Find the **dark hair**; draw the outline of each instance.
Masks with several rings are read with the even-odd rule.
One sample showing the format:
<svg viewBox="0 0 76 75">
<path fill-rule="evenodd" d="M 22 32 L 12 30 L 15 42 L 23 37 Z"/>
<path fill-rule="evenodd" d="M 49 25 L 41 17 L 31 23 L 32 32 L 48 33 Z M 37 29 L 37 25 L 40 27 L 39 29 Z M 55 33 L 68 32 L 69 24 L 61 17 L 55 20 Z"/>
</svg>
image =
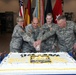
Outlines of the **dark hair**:
<svg viewBox="0 0 76 75">
<path fill-rule="evenodd" d="M 57 17 L 57 20 L 66 19 L 65 15 L 61 15 Z"/>
</svg>

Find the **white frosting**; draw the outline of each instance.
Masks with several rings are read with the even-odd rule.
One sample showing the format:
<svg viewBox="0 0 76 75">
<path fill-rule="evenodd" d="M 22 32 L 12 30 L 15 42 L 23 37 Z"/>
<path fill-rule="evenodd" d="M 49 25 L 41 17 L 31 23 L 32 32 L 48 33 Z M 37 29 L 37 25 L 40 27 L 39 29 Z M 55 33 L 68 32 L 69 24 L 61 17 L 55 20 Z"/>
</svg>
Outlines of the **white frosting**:
<svg viewBox="0 0 76 75">
<path fill-rule="evenodd" d="M 64 74 L 72 72 L 70 73 L 75 74 L 76 74 L 76 61 L 70 56 L 66 53 L 62 52 L 57 52 L 59 53 L 8 53 L 10 54 L 6 57 L 4 59 L 0 65 L 0 73 L 5 72 L 3 73 L 7 72 L 11 73 L 9 72 L 13 73 L 11 72 L 18 72 L 16 71 L 21 72 L 28 74 L 30 73 L 28 72 L 35 74 L 42 74 L 43 73 L 48 74 L 46 73 L 50 74 L 50 73 L 54 74 L 57 73 L 55 74 L 60 73 L 58 74 L 64 73 Z M 43 56 L 44 54 L 48 56 L 49 56 L 49 57 L 51 61 L 50 63 L 33 63 L 29 62 L 31 61 L 31 56 L 34 56 L 32 55 L 36 56 L 40 55 L 38 56 Z M 42 60 L 40 59 L 44 60 L 42 58 L 38 58 L 38 60 Z M 55 56 L 58 55 L 60 56 Z"/>
</svg>

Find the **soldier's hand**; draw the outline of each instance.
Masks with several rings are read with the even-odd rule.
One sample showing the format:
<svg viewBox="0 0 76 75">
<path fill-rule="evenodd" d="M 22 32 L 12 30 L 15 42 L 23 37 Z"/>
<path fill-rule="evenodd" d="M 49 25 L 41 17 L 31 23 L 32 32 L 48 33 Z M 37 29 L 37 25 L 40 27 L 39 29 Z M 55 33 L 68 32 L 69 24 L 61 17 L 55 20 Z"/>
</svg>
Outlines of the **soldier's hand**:
<svg viewBox="0 0 76 75">
<path fill-rule="evenodd" d="M 55 46 L 53 44 L 52 49 L 55 49 Z"/>
<path fill-rule="evenodd" d="M 41 40 L 37 40 L 39 41 L 35 41 L 33 45 L 35 48 L 39 45 L 41 45 Z"/>
<path fill-rule="evenodd" d="M 50 26 L 50 31 L 52 31 L 52 28 Z"/>
<path fill-rule="evenodd" d="M 40 45 L 37 45 L 36 49 L 35 47 L 36 51 L 38 51 L 39 53 L 40 49 Z"/>
<path fill-rule="evenodd" d="M 37 43 L 37 45 L 41 45 L 41 40 L 38 40 Z"/>
<path fill-rule="evenodd" d="M 72 50 L 73 56 L 75 59 L 76 57 L 76 42 L 73 47 L 73 52 Z"/>
<path fill-rule="evenodd" d="M 76 42 L 73 47 L 74 50 L 76 50 Z"/>
<path fill-rule="evenodd" d="M 34 48 L 36 48 L 36 42 L 33 43 Z"/>
</svg>

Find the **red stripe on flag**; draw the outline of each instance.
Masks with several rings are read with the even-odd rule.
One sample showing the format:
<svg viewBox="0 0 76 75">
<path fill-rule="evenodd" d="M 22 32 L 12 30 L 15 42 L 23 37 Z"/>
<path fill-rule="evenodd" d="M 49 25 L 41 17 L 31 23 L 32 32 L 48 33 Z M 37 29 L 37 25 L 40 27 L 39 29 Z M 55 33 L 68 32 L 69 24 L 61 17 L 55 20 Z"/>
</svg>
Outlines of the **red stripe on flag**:
<svg viewBox="0 0 76 75">
<path fill-rule="evenodd" d="M 23 4 L 23 0 L 19 0 L 20 9 L 19 10 L 19 16 L 20 16 L 24 17 L 24 13 L 23 9 L 24 11 Z"/>
</svg>

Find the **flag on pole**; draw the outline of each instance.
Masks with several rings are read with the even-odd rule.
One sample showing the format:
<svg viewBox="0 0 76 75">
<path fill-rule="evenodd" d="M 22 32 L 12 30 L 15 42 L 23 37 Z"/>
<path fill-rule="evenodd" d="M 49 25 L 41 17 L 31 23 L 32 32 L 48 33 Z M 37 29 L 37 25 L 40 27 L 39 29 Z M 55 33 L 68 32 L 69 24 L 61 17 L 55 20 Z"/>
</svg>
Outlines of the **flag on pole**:
<svg viewBox="0 0 76 75">
<path fill-rule="evenodd" d="M 57 23 L 56 21 L 56 17 L 59 15 L 62 15 L 62 0 L 56 0 L 56 2 L 53 9 L 53 14 L 54 22 Z"/>
<path fill-rule="evenodd" d="M 40 19 L 40 0 L 36 0 L 36 5 L 33 13 L 33 17 L 38 17 L 36 18 Z"/>
<path fill-rule="evenodd" d="M 37 17 L 40 21 L 40 25 L 43 25 L 44 23 L 44 0 L 36 0 L 36 6 L 33 13 L 33 17 Z"/>
<path fill-rule="evenodd" d="M 26 26 L 28 24 L 30 24 L 31 18 L 31 0 L 28 0 L 27 6 L 25 12 L 25 22 Z"/>
<path fill-rule="evenodd" d="M 40 21 L 40 0 L 36 0 L 36 5 L 33 13 L 33 17 L 37 17 Z M 40 24 L 39 23 L 39 25 L 40 25 Z"/>
<path fill-rule="evenodd" d="M 46 23 L 46 16 L 48 13 L 52 13 L 52 7 L 51 0 L 47 0 L 47 3 L 45 11 L 45 19 L 44 17 L 45 21 Z"/>
<path fill-rule="evenodd" d="M 23 4 L 23 0 L 19 0 L 19 5 L 20 7 L 19 12 L 19 16 L 22 16 L 24 19 L 24 11 Z"/>
</svg>

